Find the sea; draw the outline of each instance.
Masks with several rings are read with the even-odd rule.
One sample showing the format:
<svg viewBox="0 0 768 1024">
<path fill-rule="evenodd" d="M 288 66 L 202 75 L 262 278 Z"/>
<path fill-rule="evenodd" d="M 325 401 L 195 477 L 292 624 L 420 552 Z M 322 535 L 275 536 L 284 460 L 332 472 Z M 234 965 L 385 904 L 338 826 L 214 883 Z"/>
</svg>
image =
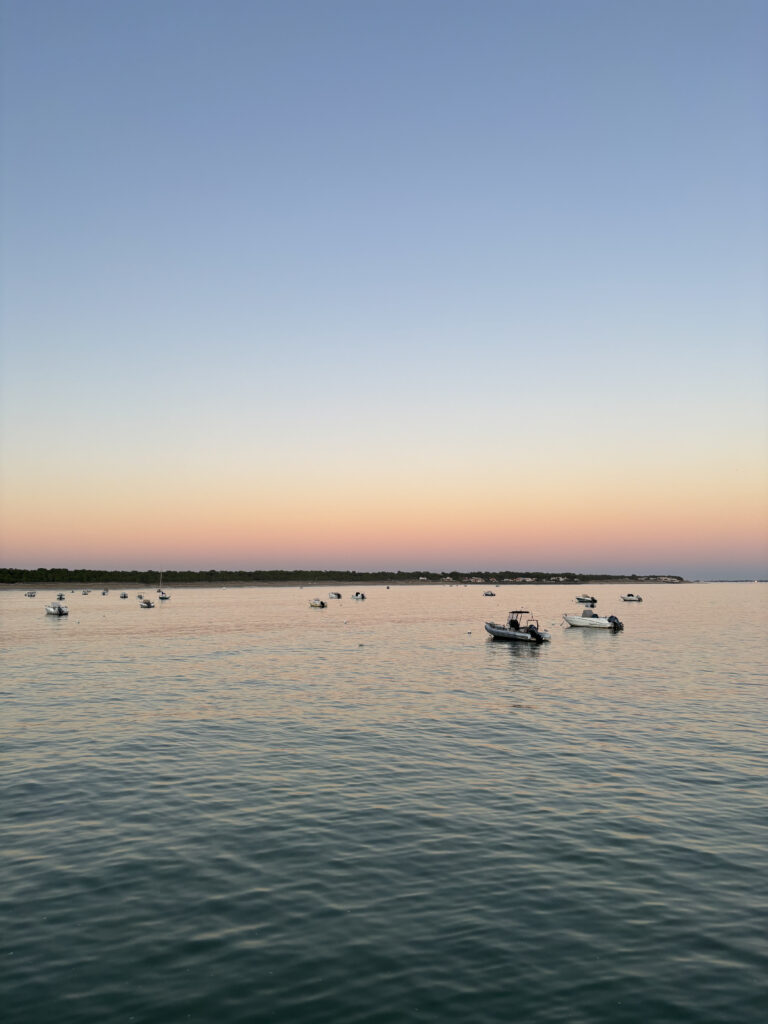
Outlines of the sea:
<svg viewBox="0 0 768 1024">
<path fill-rule="evenodd" d="M 151 609 L 141 609 L 135 593 L 67 592 L 68 618 L 45 616 L 50 590 L 0 592 L 3 660 L 0 903 L 0 1013 L 5 1024 L 252 1024 L 447 1024 L 637 1024 L 673 1022 L 763 1024 L 768 1018 L 768 692 L 766 673 L 767 584 L 638 585 L 643 603 L 622 603 L 618 584 L 590 585 L 600 613 L 620 616 L 623 633 L 563 627 L 580 587 L 502 585 L 488 598 L 482 586 L 365 586 L 365 601 L 354 601 L 348 585 L 322 610 L 308 604 L 328 592 L 317 586 L 177 589 Z M 528 609 L 553 636 L 541 646 L 493 642 L 483 625 L 513 609 Z"/>
</svg>

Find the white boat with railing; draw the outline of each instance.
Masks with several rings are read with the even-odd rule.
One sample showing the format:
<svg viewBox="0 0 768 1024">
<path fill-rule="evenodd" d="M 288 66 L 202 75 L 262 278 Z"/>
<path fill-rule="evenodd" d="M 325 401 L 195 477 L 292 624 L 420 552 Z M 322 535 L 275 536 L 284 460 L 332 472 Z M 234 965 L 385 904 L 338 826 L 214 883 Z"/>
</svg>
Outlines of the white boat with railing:
<svg viewBox="0 0 768 1024">
<path fill-rule="evenodd" d="M 323 600 L 319 598 L 314 598 L 309 601 L 309 606 L 315 608 L 327 608 L 327 603 Z"/>
<path fill-rule="evenodd" d="M 641 596 L 630 593 L 621 596 L 621 600 L 627 602 L 642 602 L 643 598 Z"/>
<path fill-rule="evenodd" d="M 605 617 L 599 616 L 593 611 L 591 607 L 586 607 L 580 615 L 576 615 L 564 613 L 563 618 L 568 625 L 574 627 L 581 627 L 607 629 L 618 632 L 624 629 L 623 623 L 616 616 L 612 615 Z"/>
<path fill-rule="evenodd" d="M 155 606 L 151 600 L 147 598 L 143 598 L 140 602 L 139 607 L 144 608 L 154 608 Z"/>
<path fill-rule="evenodd" d="M 576 597 L 576 602 L 581 603 L 593 605 L 597 603 L 597 599 L 593 596 L 584 593 Z"/>
<path fill-rule="evenodd" d="M 352 596 L 352 600 L 366 600 L 366 595 L 362 592 L 356 591 Z"/>
<path fill-rule="evenodd" d="M 509 612 L 505 625 L 493 622 L 485 622 L 485 629 L 494 639 L 512 641 L 517 641 L 540 644 L 551 639 L 550 633 L 539 628 L 538 620 L 530 617 L 530 611 L 524 610 L 514 610 Z M 524 622 L 523 616 L 529 616 Z"/>
<path fill-rule="evenodd" d="M 68 615 L 69 613 L 68 608 L 64 605 L 57 601 L 47 604 L 45 610 L 46 614 L 59 617 Z"/>
</svg>

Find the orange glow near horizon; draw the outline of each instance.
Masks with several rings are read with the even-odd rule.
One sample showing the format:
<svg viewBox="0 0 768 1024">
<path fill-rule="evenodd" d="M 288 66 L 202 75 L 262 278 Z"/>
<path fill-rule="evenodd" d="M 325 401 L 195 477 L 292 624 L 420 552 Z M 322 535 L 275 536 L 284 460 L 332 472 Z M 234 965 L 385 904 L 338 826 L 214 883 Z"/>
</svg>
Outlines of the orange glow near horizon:
<svg viewBox="0 0 768 1024">
<path fill-rule="evenodd" d="M 334 480 L 308 474 L 236 479 L 210 473 L 202 486 L 191 477 L 139 490 L 130 475 L 99 487 L 31 485 L 4 503 L 3 564 L 186 567 L 347 567 L 474 566 L 535 568 L 539 565 L 582 568 L 653 563 L 662 570 L 708 558 L 746 559 L 765 548 L 762 494 L 743 477 L 732 479 L 730 488 L 682 473 L 662 473 L 655 487 L 618 469 L 610 479 L 565 466 L 557 473 L 538 475 L 534 486 L 525 474 L 477 478 L 458 486 L 445 474 L 418 473 L 410 467 L 377 479 L 375 472 Z"/>
</svg>

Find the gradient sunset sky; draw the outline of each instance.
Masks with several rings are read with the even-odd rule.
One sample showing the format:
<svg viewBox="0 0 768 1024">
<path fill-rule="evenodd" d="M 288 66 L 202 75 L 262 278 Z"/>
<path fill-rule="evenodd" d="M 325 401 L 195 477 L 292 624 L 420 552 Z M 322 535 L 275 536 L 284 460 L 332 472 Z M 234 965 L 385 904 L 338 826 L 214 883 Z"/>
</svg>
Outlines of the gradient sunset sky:
<svg viewBox="0 0 768 1024">
<path fill-rule="evenodd" d="M 528 569 L 682 574 L 692 579 L 768 575 L 768 239 L 766 93 L 768 6 L 761 0 L 99 0 L 3 0 L 1 565 L 19 567 Z"/>
</svg>

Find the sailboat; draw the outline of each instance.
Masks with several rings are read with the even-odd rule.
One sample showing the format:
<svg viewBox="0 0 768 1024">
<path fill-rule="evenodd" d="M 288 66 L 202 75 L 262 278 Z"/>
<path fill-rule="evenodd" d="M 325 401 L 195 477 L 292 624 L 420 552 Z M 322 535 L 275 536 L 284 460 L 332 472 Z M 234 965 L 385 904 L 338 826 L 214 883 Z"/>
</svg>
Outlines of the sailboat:
<svg viewBox="0 0 768 1024">
<path fill-rule="evenodd" d="M 161 570 L 160 575 L 159 585 L 157 589 L 157 592 L 159 596 L 159 600 L 164 601 L 170 599 L 170 595 L 166 594 L 162 588 L 162 581 L 163 573 Z"/>
</svg>

